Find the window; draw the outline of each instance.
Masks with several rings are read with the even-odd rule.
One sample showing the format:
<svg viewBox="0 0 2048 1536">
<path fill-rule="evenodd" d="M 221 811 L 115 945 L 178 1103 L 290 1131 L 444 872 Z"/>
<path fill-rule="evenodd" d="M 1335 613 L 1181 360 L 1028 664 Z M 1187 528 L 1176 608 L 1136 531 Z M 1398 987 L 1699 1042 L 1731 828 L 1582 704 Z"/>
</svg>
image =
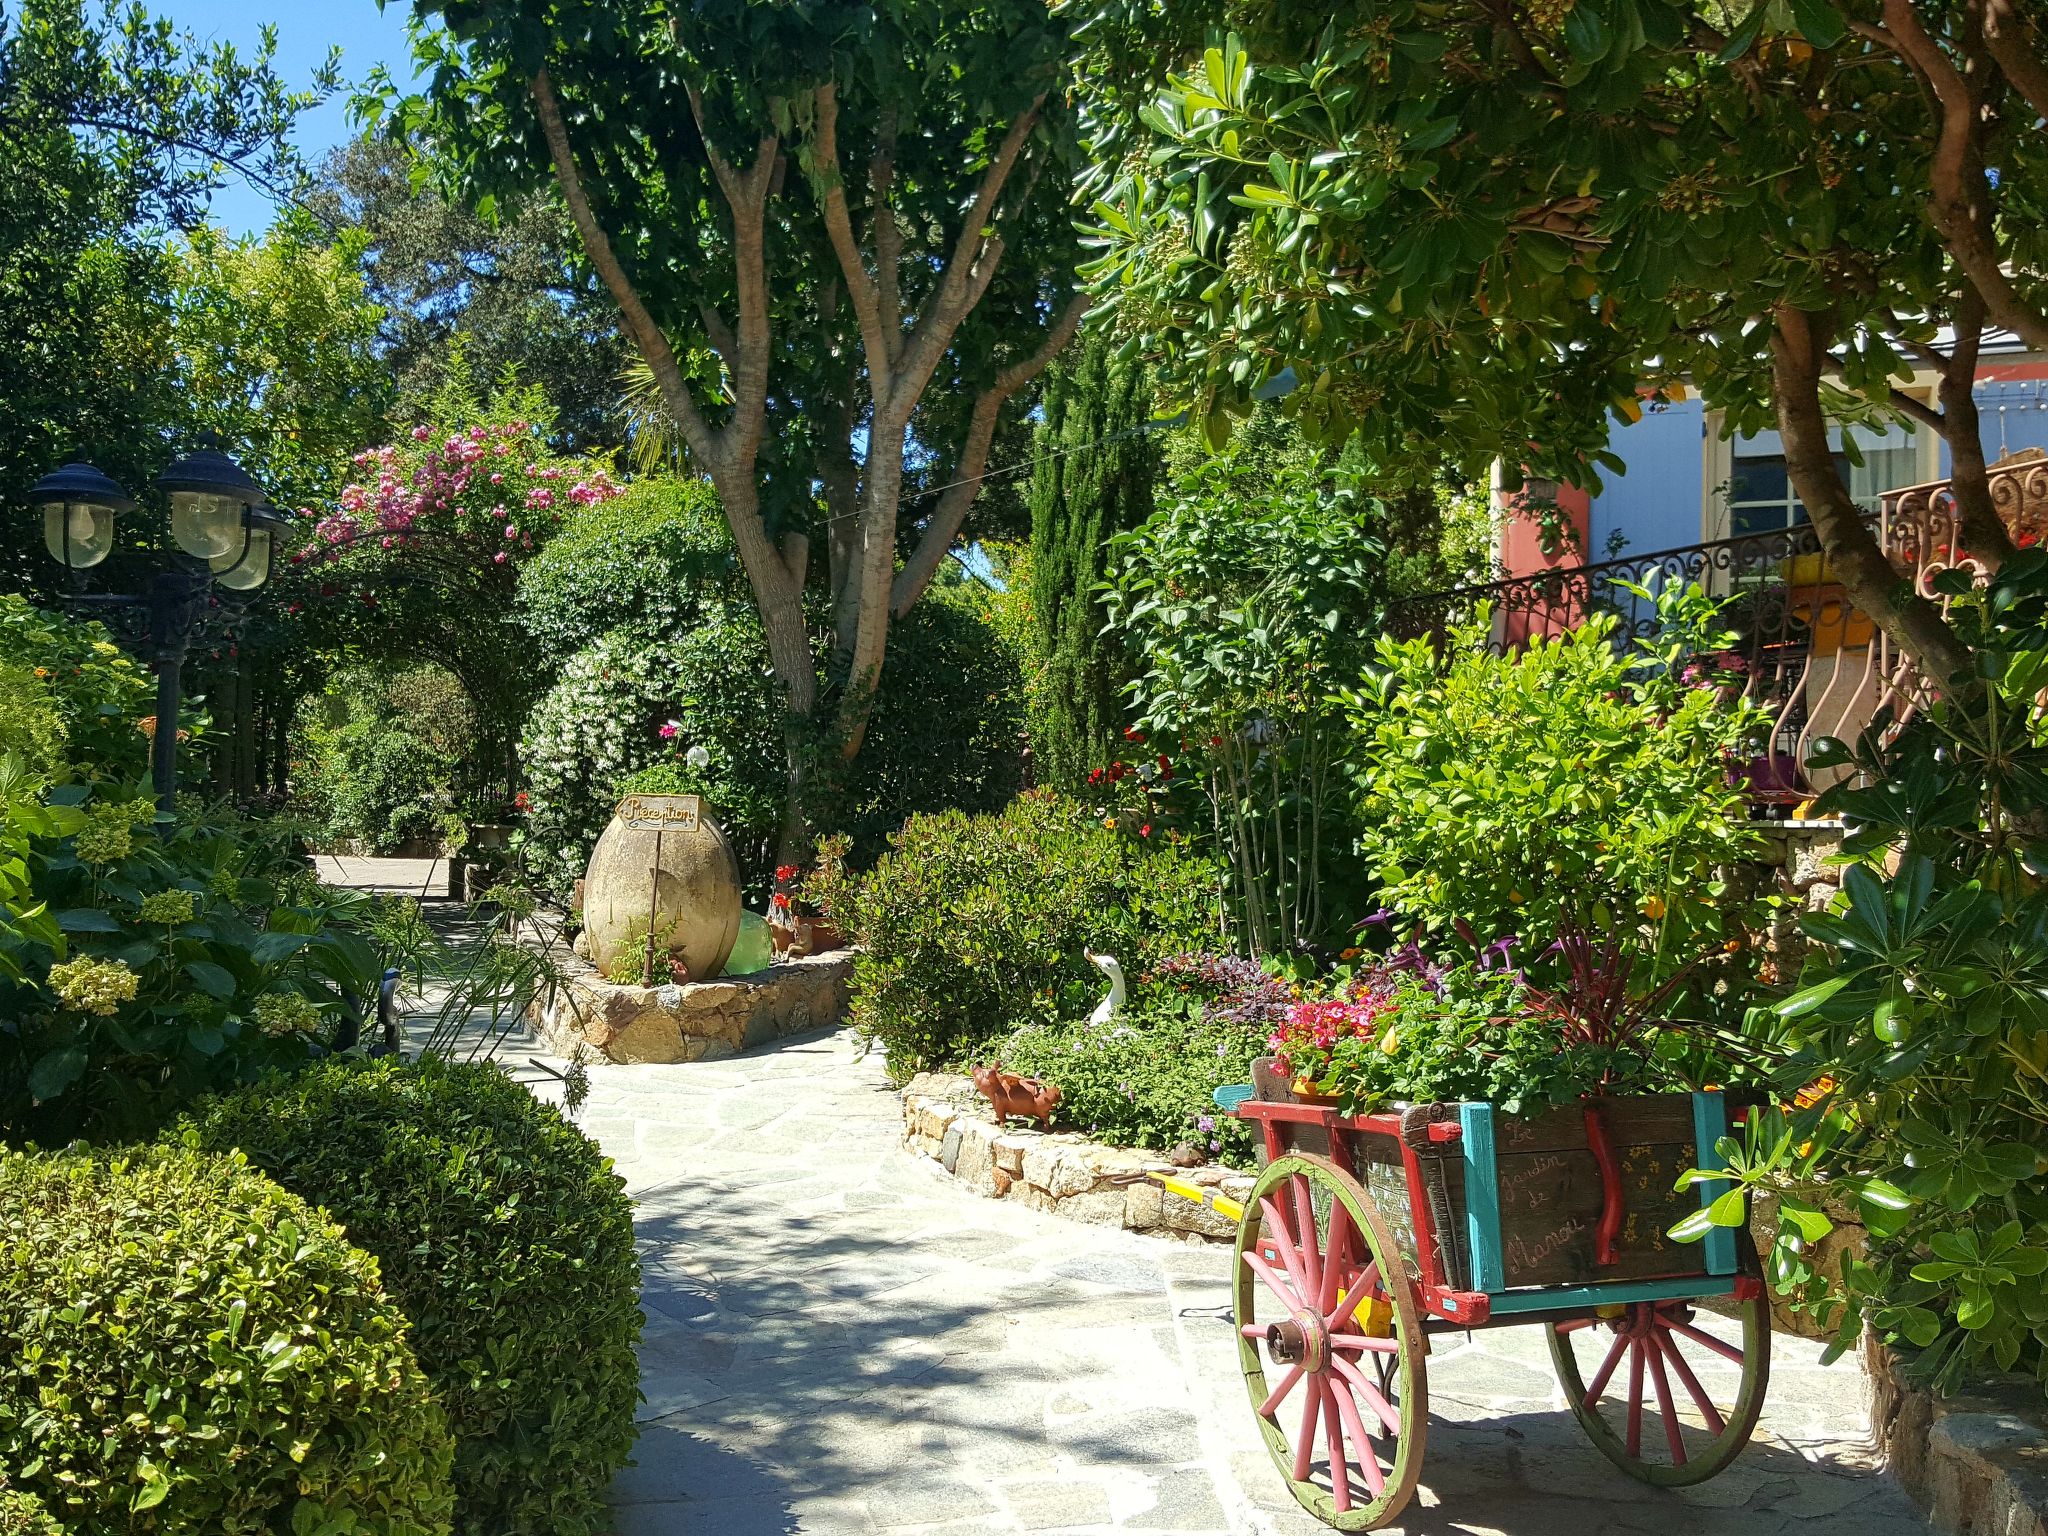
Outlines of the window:
<svg viewBox="0 0 2048 1536">
<path fill-rule="evenodd" d="M 1807 513 L 1792 485 L 1774 433 L 1762 438 L 1741 440 L 1734 445 L 1728 494 L 1730 536 L 1736 537 L 1784 529 L 1808 522 Z M 1867 511 L 1876 512 L 1880 494 L 1919 481 L 1919 449 L 1910 433 L 1896 429 L 1880 435 L 1854 428 L 1863 464 L 1852 464 L 1845 452 L 1836 452 L 1833 458 L 1855 501 Z"/>
</svg>

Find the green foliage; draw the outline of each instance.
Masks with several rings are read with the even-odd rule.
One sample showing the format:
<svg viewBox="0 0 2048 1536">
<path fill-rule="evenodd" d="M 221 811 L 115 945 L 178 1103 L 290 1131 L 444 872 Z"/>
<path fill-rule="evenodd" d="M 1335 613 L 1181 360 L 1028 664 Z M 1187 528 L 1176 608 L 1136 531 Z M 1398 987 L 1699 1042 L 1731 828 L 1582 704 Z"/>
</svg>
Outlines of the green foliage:
<svg viewBox="0 0 2048 1536">
<path fill-rule="evenodd" d="M 860 946 L 852 987 L 851 1021 L 865 1040 L 885 1047 L 895 1076 L 957 1062 L 1017 1025 L 1083 1015 L 1101 990 L 1101 975 L 1085 958 L 1088 950 L 1114 954 L 1133 973 L 1170 953 L 1213 942 L 1219 921 L 1212 902 L 1217 876 L 1210 863 L 1176 846 L 1148 849 L 1100 825 L 1088 811 L 1049 792 L 1033 790 L 995 814 L 972 816 L 956 810 L 913 817 L 891 840 L 890 849 L 846 899 L 827 905 L 826 916 Z"/>
<path fill-rule="evenodd" d="M 2043 324 L 2044 272 L 2036 216 L 2048 167 L 2014 76 L 1989 64 L 1975 19 L 1914 7 L 1924 38 L 1903 44 L 1876 26 L 1849 28 L 1830 2 L 1731 9 L 1703 0 L 1631 0 L 1501 13 L 1486 4 L 1369 0 L 1331 28 L 1326 8 L 1299 0 L 1159 6 L 1144 0 L 1076 0 L 1066 8 L 1086 37 L 1096 261 L 1087 269 L 1120 328 L 1149 338 L 1170 378 L 1220 434 L 1260 388 L 1290 368 L 1303 385 L 1286 403 L 1320 441 L 1362 429 L 1377 463 L 1438 454 L 1449 441 L 1474 471 L 1495 455 L 1583 485 L 1596 483 L 1610 418 L 1635 419 L 1637 381 L 1692 376 L 1737 431 L 1771 420 L 1773 344 L 1783 334 L 1796 350 L 1810 316 L 1843 363 L 1825 396 L 1857 413 L 1893 411 L 1887 387 L 1956 304 L 1962 264 L 2007 325 Z M 1960 135 L 1944 125 L 1910 49 L 1970 75 L 1982 111 Z M 1967 236 L 1949 204 L 1968 199 Z"/>
<path fill-rule="evenodd" d="M 344 1224 L 352 1241 L 377 1257 L 388 1292 L 413 1321 L 412 1346 L 446 1410 L 455 1442 L 456 1531 L 478 1536 L 584 1536 L 609 1529 L 605 1491 L 633 1445 L 638 1397 L 639 1270 L 623 1183 L 589 1140 L 492 1065 L 384 1062 L 338 1062 L 203 1104 L 167 1136 L 193 1146 L 243 1149 L 252 1163 Z"/>
<path fill-rule="evenodd" d="M 475 745 L 477 721 L 460 683 L 443 668 L 426 663 L 391 673 L 360 665 L 333 673 L 322 693 L 301 702 L 297 734 L 300 755 L 293 764 L 292 789 L 305 814 L 317 825 L 322 844 L 359 843 L 369 853 L 383 853 L 411 841 L 438 839 L 459 831 L 454 805 L 458 766 Z"/>
<path fill-rule="evenodd" d="M 578 451 L 620 444 L 619 371 L 627 351 L 617 334 L 615 311 L 594 274 L 579 261 L 575 235 L 559 199 L 546 195 L 501 199 L 490 209 L 478 210 L 441 196 L 408 146 L 377 135 L 349 140 L 331 153 L 301 196 L 331 237 L 354 254 L 369 295 L 383 315 L 379 359 L 398 389 L 393 417 L 408 425 L 421 418 L 446 380 L 450 358 L 460 352 L 466 366 L 487 380 L 511 375 L 537 383 L 545 390 L 556 433 Z"/>
<path fill-rule="evenodd" d="M 47 1156 L 0 1154 L 0 1462 L 17 1485 L 78 1531 L 160 1533 L 164 1536 L 263 1536 L 283 1530 L 433 1536 L 450 1531 L 450 1439 L 447 1419 L 413 1353 L 414 1330 L 379 1285 L 378 1263 L 348 1243 L 335 1222 L 251 1170 L 241 1158 L 159 1147 L 108 1157 L 76 1151 Z"/>
<path fill-rule="evenodd" d="M 1979 659 L 1977 687 L 1941 697 L 1885 740 L 1891 721 L 1880 718 L 1857 746 L 1823 738 L 1809 766 L 1858 768 L 1820 801 L 1847 821 L 1841 896 L 1802 922 L 1813 946 L 1797 991 L 1754 1019 L 1762 1043 L 1779 1054 L 1778 1083 L 1784 1094 L 1806 1085 L 1783 1111 L 1753 1117 L 1747 1136 L 1724 1146 L 1733 1174 L 1714 1220 L 1739 1224 L 1749 1189 L 1773 1190 L 1786 1217 L 1768 1265 L 1773 1281 L 1848 1345 L 1864 1327 L 1917 1353 L 1915 1368 L 1946 1391 L 1986 1368 L 2024 1369 L 2048 1384 L 2048 1112 L 2048 841 L 2048 747 L 2037 699 L 2048 672 L 2048 557 L 2031 550 L 2005 563 L 1985 591 L 1968 592 L 1966 572 L 1947 577 L 1956 625 Z M 1871 1233 L 1867 1256 L 1823 1273 L 1803 1253 L 1830 1228 L 1825 1206 L 1852 1206 Z"/>
<path fill-rule="evenodd" d="M 375 348 L 382 311 L 368 296 L 354 257 L 359 240 L 328 244 L 304 214 L 293 212 L 262 238 L 232 236 L 204 225 L 173 246 L 169 302 L 177 396 L 192 426 L 230 443 L 280 506 L 300 506 L 340 491 L 350 452 L 381 430 L 391 391 L 389 370 Z"/>
<path fill-rule="evenodd" d="M 7 663 L 19 689 L 14 707 L 24 710 L 17 729 L 47 738 L 51 725 L 33 722 L 47 708 L 54 708 L 57 738 L 63 744 L 60 764 L 29 762 L 54 780 L 76 774 L 125 780 L 148 772 L 150 744 L 136 723 L 149 712 L 155 688 L 149 674 L 115 645 L 98 623 L 79 623 L 33 606 L 17 596 L 0 596 L 0 660 Z"/>
<path fill-rule="evenodd" d="M 1760 729 L 1757 712 L 1735 701 L 1715 662 L 1722 640 L 1713 626 L 1713 607 L 1694 591 L 1659 595 L 1664 624 L 1656 638 L 1621 647 L 1611 614 L 1502 658 L 1487 650 L 1488 614 L 1453 632 L 1442 657 L 1427 640 L 1378 643 L 1379 665 L 1362 690 L 1345 695 L 1358 738 L 1346 761 L 1357 788 L 1360 846 L 1392 910 L 1442 940 L 1457 935 L 1476 946 L 1515 936 L 1531 976 L 1566 993 L 1568 1006 L 1601 1029 L 1683 1001 L 1711 1011 L 1713 983 L 1730 975 L 1728 945 L 1743 950 L 1755 912 L 1727 870 L 1759 847 L 1729 773 Z"/>
<path fill-rule="evenodd" d="M 0 189 L 0 357 L 0 504 L 16 509 L 32 480 L 67 459 L 87 456 L 134 489 L 162 469 L 164 438 L 197 425 L 179 386 L 174 315 L 179 258 L 163 232 L 198 227 L 211 193 L 237 174 L 276 188 L 291 185 L 299 166 L 288 136 L 296 116 L 330 90 L 337 76 L 331 60 L 304 91 L 291 91 L 277 75 L 267 41 L 250 50 L 201 40 L 136 6 L 98 0 L 28 0 L 10 7 L 0 35 L 0 121 L 5 121 L 9 173 Z M 0 551 L 0 586 L 32 586 L 49 577 L 39 540 L 10 537 Z"/>
<path fill-rule="evenodd" d="M 882 855 L 888 839 L 912 815 L 954 809 L 973 814 L 999 811 L 1023 786 L 1024 703 L 1022 678 L 1015 653 L 1002 634 L 998 597 L 976 583 L 935 584 L 923 600 L 891 628 L 889 684 L 875 703 L 862 751 L 841 782 L 833 824 L 853 837 L 853 858 L 863 865 Z"/>
<path fill-rule="evenodd" d="M 652 475 L 634 481 L 620 498 L 571 510 L 558 533 L 519 572 L 518 601 L 521 623 L 544 647 L 566 657 L 615 630 L 627 630 L 648 643 L 664 641 L 694 625 L 709 608 L 746 600 L 745 582 L 717 498 L 707 481 Z"/>
<path fill-rule="evenodd" d="M 783 747 L 764 643 L 752 614 L 734 604 L 705 614 L 698 626 L 662 644 L 627 629 L 607 634 L 568 660 L 556 685 L 535 705 L 523 742 L 530 808 L 524 849 L 528 870 L 546 888 L 565 893 L 582 874 L 591 849 L 627 787 L 650 792 L 693 792 L 705 794 L 743 859 L 743 875 L 752 886 L 764 885 L 783 802 Z M 700 745 L 710 756 L 704 771 L 690 770 L 680 759 Z M 666 721 L 677 729 L 667 740 L 658 733 Z"/>
<path fill-rule="evenodd" d="M 699 607 L 695 627 L 661 639 L 629 626 L 607 634 L 566 662 L 559 681 L 532 711 L 523 745 L 531 805 L 525 849 L 528 867 L 547 888 L 565 892 L 583 872 L 591 849 L 624 792 L 697 793 L 706 796 L 735 847 L 746 889 L 765 893 L 771 882 L 786 795 L 787 754 L 781 705 L 757 619 L 738 603 L 720 601 Z M 909 814 L 952 807 L 995 810 L 1021 782 L 1021 687 L 1016 665 L 980 599 L 967 588 L 940 588 L 898 622 L 892 641 L 891 675 L 901 680 L 876 703 L 863 752 L 852 764 L 831 763 L 819 795 L 831 794 L 836 823 L 855 838 L 856 858 L 872 859 Z M 701 770 L 687 760 L 700 747 L 710 758 Z"/>
<path fill-rule="evenodd" d="M 64 1536 L 64 1532 L 41 1501 L 32 1494 L 7 1487 L 0 1482 L 0 1536 Z"/>
<path fill-rule="evenodd" d="M 1127 1011 L 1100 1029 L 1077 1023 L 1026 1025 L 984 1052 L 1009 1070 L 1041 1078 L 1061 1088 L 1060 1125 L 1115 1144 L 1167 1150 L 1184 1143 L 1234 1166 L 1249 1166 L 1254 1156 L 1250 1126 L 1218 1110 L 1211 1095 L 1218 1086 L 1250 1082 L 1252 1061 L 1267 1050 L 1263 1031 L 1212 1016 L 1200 993 L 1147 978 L 1134 989 Z"/>
<path fill-rule="evenodd" d="M 376 990 L 377 959 L 351 924 L 355 899 L 321 892 L 285 846 L 287 829 L 250 822 L 224 809 L 181 800 L 174 816 L 163 815 L 138 780 L 147 744 L 132 715 L 148 684 L 97 630 L 9 602 L 0 603 L 0 642 L 15 669 L 49 674 L 37 707 L 53 698 L 64 727 L 64 758 L 55 774 L 15 753 L 0 752 L 0 1141 L 61 1144 L 79 1136 L 131 1135 L 147 1130 L 191 1096 L 306 1058 L 326 1048 L 352 1004 Z M 290 1000 L 302 1028 L 278 1029 L 280 999 Z"/>
<path fill-rule="evenodd" d="M 1378 547 L 1369 530 L 1378 510 L 1347 481 L 1312 462 L 1271 465 L 1247 452 L 1203 460 L 1175 481 L 1171 497 L 1140 527 L 1115 539 L 1107 613 L 1137 661 L 1138 675 L 1130 690 L 1143 737 L 1136 771 L 1152 802 L 1176 804 L 1189 827 L 1216 835 L 1231 870 L 1231 901 L 1240 926 L 1255 953 L 1289 953 L 1322 936 L 1324 896 L 1343 892 L 1345 856 L 1334 764 L 1341 724 L 1330 695 L 1356 674 L 1376 611 Z M 1154 775 L 1178 760 L 1163 785 Z"/>
<path fill-rule="evenodd" d="M 1160 450 L 1145 434 L 1151 424 L 1150 391 L 1142 369 L 1117 362 L 1108 339 L 1092 336 L 1079 352 L 1053 367 L 1044 392 L 1041 420 L 1032 441 L 1030 594 L 1040 666 L 1031 684 L 1031 738 L 1036 782 L 1072 793 L 1080 788 L 1087 772 L 1108 760 L 1127 722 L 1121 692 L 1129 666 L 1121 642 L 1107 627 L 1100 593 L 1109 539 L 1149 519 L 1160 470 Z"/>
</svg>

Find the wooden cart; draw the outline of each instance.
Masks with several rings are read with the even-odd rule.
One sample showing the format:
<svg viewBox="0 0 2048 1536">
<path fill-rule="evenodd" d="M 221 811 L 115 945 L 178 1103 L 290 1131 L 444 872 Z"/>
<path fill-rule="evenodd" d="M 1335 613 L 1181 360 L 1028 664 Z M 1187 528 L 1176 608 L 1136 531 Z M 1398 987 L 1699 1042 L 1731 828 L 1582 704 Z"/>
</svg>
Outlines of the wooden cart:
<svg viewBox="0 0 2048 1536">
<path fill-rule="evenodd" d="M 1247 1392 L 1275 1462 L 1300 1504 L 1337 1530 L 1366 1531 L 1390 1522 L 1409 1500 L 1420 1475 L 1427 1420 L 1426 1360 L 1432 1335 L 1523 1323 L 1542 1325 L 1567 1403 L 1596 1447 L 1626 1473 L 1660 1486 L 1698 1483 L 1727 1467 L 1748 1440 L 1762 1406 L 1769 1368 L 1770 1310 L 1752 1250 L 1733 1230 L 1716 1227 L 1698 1244 L 1673 1243 L 1666 1229 L 1726 1187 L 1716 1181 L 1673 1192 L 1684 1169 L 1717 1167 L 1715 1145 L 1728 1125 L 1719 1093 L 1587 1099 L 1584 1106 L 1516 1119 L 1478 1102 L 1355 1115 L 1246 1089 L 1220 1091 L 1218 1102 L 1260 1129 L 1266 1162 L 1244 1207 L 1236 1242 L 1235 1319 Z"/>
</svg>

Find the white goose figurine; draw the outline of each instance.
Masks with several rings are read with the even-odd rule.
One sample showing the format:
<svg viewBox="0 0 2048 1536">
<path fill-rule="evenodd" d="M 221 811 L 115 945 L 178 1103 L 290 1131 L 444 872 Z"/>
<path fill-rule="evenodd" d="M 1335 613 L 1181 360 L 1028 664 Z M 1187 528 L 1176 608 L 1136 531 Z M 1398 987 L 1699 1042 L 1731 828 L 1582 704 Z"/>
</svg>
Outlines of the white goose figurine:
<svg viewBox="0 0 2048 1536">
<path fill-rule="evenodd" d="M 1087 957 L 1110 981 L 1110 992 L 1094 1010 L 1088 1021 L 1091 1027 L 1099 1028 L 1110 1022 L 1126 1001 L 1125 979 L 1119 963 L 1113 956 L 1086 951 Z"/>
</svg>

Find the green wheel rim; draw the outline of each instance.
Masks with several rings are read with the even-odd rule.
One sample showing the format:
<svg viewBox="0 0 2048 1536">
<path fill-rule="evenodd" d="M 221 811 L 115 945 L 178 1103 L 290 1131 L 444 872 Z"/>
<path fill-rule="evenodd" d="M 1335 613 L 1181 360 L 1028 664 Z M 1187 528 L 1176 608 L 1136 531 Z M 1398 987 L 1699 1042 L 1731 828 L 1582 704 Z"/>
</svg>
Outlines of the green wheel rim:
<svg viewBox="0 0 2048 1536">
<path fill-rule="evenodd" d="M 1234 1311 L 1241 1365 L 1250 1403 L 1273 1460 L 1296 1501 L 1325 1524 L 1342 1531 L 1374 1530 L 1390 1522 L 1409 1501 L 1419 1477 L 1428 1420 L 1422 1326 L 1403 1259 L 1371 1198 L 1352 1177 L 1324 1158 L 1291 1153 L 1270 1161 L 1248 1196 L 1234 1251 Z M 1368 1301 L 1386 1312 L 1381 1319 L 1363 1305 Z"/>
<path fill-rule="evenodd" d="M 1666 1487 L 1698 1485 L 1725 1469 L 1745 1448 L 1761 1412 L 1769 1377 L 1771 1326 L 1768 1299 L 1762 1295 L 1740 1304 L 1741 1342 L 1739 1347 L 1701 1326 L 1689 1301 L 1631 1303 L 1618 1319 L 1583 1317 L 1552 1322 L 1545 1327 L 1553 1360 L 1569 1407 L 1596 1448 L 1620 1469 L 1645 1483 Z M 1592 1376 L 1582 1375 L 1581 1340 L 1594 1340 Z"/>
</svg>

